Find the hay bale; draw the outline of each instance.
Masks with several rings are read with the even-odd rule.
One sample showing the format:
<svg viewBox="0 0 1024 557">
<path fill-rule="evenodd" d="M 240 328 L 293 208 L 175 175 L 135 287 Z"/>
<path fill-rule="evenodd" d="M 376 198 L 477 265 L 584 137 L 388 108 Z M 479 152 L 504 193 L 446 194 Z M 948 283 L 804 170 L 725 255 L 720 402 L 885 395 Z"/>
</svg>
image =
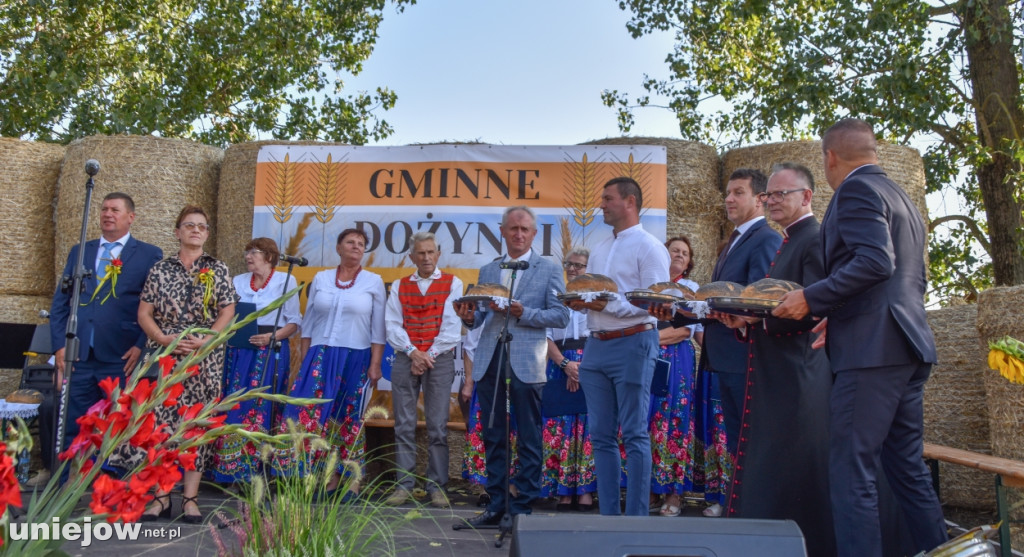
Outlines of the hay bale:
<svg viewBox="0 0 1024 557">
<path fill-rule="evenodd" d="M 986 369 L 984 373 L 984 385 L 986 393 L 992 451 L 995 456 L 1024 461 L 1024 385 L 1011 383 L 994 370 Z M 1024 323 L 1017 308 L 1024 304 L 1024 286 L 992 288 L 981 292 L 978 300 L 977 330 L 979 334 L 981 352 L 987 354 L 989 341 L 1008 335 L 1024 341 Z M 1015 546 L 1024 546 L 1024 527 L 1019 524 L 1010 524 Z M 1008 498 L 1010 503 L 1024 499 L 1024 491 L 1010 488 Z M 1020 521 L 1024 516 L 1024 509 L 1019 509 L 1010 515 L 1015 520 Z"/>
<path fill-rule="evenodd" d="M 756 168 L 767 174 L 774 164 L 788 161 L 803 164 L 810 169 L 815 179 L 815 191 L 812 209 L 820 221 L 823 216 L 833 193 L 826 181 L 820 141 L 793 141 L 752 146 L 727 151 L 722 158 L 722 173 L 721 182 L 723 190 L 729 175 L 738 168 Z M 918 151 L 910 147 L 888 144 L 879 144 L 878 153 L 880 164 L 890 178 L 906 191 L 925 219 L 928 215 L 925 199 L 925 178 L 923 162 Z"/>
<path fill-rule="evenodd" d="M 924 411 L 925 441 L 984 454 L 993 454 L 989 436 L 989 417 L 984 382 L 986 371 L 986 353 L 981 350 L 977 329 L 973 325 L 977 319 L 978 308 L 974 304 L 928 311 L 928 322 L 935 336 L 939 363 L 934 366 L 924 392 Z M 995 504 L 991 474 L 965 467 L 940 462 L 941 493 L 944 504 L 968 508 L 992 508 Z"/>
<path fill-rule="evenodd" d="M 56 255 L 53 266 L 58 275 L 62 271 L 71 247 L 78 243 L 87 176 L 83 170 L 87 159 L 95 159 L 101 163 L 101 170 L 94 180 L 95 185 L 89 219 L 88 240 L 100 237 L 99 214 L 103 196 L 113 191 L 122 191 L 132 196 L 136 205 L 136 218 L 132 226 L 132 234 L 140 240 L 157 245 L 168 255 L 178 252 L 178 244 L 173 235 L 174 223 L 182 207 L 187 204 L 201 205 L 209 214 L 212 225 L 217 223 L 217 187 L 223 150 L 190 141 L 146 136 L 119 135 L 115 136 L 93 136 L 74 141 L 68 146 L 58 186 L 56 229 Z M 206 250 L 216 257 L 217 227 L 213 226 Z"/>
<path fill-rule="evenodd" d="M 0 159 L 5 160 L 9 170 L 0 174 L 0 220 L 5 249 L 0 250 L 0 267 L 6 271 L 0 275 L 0 295 L 52 295 L 55 288 L 51 264 L 54 258 L 54 228 L 53 213 L 55 190 L 66 148 L 59 145 L 23 141 L 12 138 L 0 138 Z"/>
<path fill-rule="evenodd" d="M 230 145 L 225 152 L 220 174 L 218 193 L 218 210 L 216 226 L 221 232 L 217 238 L 217 252 L 234 274 L 245 272 L 245 267 L 243 250 L 247 242 L 252 239 L 256 168 L 259 149 L 266 145 L 347 145 L 342 143 L 307 141 L 289 141 L 267 140 Z M 278 246 L 283 252 L 287 246 Z"/>
<path fill-rule="evenodd" d="M 639 145 L 661 145 L 667 148 L 667 213 L 666 232 L 667 236 L 685 235 L 690 239 L 693 249 L 694 268 L 692 278 L 699 283 L 709 282 L 717 256 L 718 246 L 728 233 L 725 229 L 729 224 L 725 217 L 723 201 L 718 184 L 720 162 L 714 148 L 701 143 L 665 138 L 623 137 L 592 141 L 584 144 Z"/>
<path fill-rule="evenodd" d="M 52 291 L 49 295 L 41 296 L 17 295 L 0 294 L 0 322 L 5 323 L 34 324 L 42 324 L 46 320 L 38 315 L 41 310 L 49 310 L 51 305 L 52 297 Z"/>
</svg>

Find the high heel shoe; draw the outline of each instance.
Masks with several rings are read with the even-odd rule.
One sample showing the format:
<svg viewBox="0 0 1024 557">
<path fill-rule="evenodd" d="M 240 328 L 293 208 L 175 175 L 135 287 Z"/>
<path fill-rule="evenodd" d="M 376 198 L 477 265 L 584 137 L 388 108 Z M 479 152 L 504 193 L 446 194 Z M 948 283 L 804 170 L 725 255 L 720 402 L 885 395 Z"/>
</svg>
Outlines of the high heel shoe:
<svg viewBox="0 0 1024 557">
<path fill-rule="evenodd" d="M 170 493 L 163 495 L 158 495 L 154 497 L 154 502 L 159 503 L 161 508 L 161 510 L 156 514 L 150 514 L 144 513 L 139 517 L 139 522 L 150 522 L 155 521 L 158 519 L 171 519 L 171 510 Z"/>
<path fill-rule="evenodd" d="M 190 502 L 194 504 L 197 508 L 199 508 L 197 496 L 189 497 L 182 495 L 182 513 L 180 517 L 183 522 L 189 524 L 202 524 L 204 518 L 202 514 L 196 515 L 190 515 L 185 512 L 185 505 Z"/>
</svg>

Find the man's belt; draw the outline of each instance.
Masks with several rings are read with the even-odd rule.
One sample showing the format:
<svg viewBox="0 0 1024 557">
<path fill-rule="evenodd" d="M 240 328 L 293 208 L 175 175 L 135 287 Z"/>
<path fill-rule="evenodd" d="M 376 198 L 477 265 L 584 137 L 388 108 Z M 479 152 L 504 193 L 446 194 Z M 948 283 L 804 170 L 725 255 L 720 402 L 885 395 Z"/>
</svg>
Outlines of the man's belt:
<svg viewBox="0 0 1024 557">
<path fill-rule="evenodd" d="M 645 323 L 622 329 L 603 331 L 592 331 L 590 335 L 600 340 L 608 340 L 630 336 L 635 334 L 654 329 L 654 325 L 650 323 Z"/>
<path fill-rule="evenodd" d="M 583 349 L 586 341 L 586 337 L 577 339 L 567 338 L 554 342 L 560 351 L 575 350 Z"/>
</svg>

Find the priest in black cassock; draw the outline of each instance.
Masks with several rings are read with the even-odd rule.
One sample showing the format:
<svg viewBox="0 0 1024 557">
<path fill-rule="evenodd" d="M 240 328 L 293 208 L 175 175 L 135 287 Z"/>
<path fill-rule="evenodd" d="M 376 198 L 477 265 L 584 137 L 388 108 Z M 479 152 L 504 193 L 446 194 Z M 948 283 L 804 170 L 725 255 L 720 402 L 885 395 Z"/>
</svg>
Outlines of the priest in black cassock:
<svg viewBox="0 0 1024 557">
<path fill-rule="evenodd" d="M 802 530 L 810 557 L 835 555 L 835 545 L 828 482 L 829 442 L 829 403 L 832 375 L 825 351 L 813 348 L 815 320 L 766 319 L 723 317 L 723 322 L 736 329 L 737 336 L 748 343 L 748 360 L 746 409 L 741 425 L 734 478 L 725 514 L 732 517 L 794 520 Z M 767 277 L 795 282 L 801 285 L 811 284 L 825 277 L 818 222 L 812 213 L 813 176 L 807 167 L 793 163 L 783 163 L 774 167 L 765 193 L 760 194 L 772 220 L 784 230 L 784 240 L 771 264 Z"/>
</svg>

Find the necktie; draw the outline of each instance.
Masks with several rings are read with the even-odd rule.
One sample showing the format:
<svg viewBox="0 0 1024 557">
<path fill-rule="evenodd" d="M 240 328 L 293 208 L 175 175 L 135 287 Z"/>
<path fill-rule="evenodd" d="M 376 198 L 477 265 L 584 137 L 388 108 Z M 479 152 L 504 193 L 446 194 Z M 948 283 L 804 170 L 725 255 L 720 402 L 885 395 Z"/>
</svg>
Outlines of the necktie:
<svg viewBox="0 0 1024 557">
<path fill-rule="evenodd" d="M 112 250 L 121 243 L 117 242 L 105 242 L 103 245 L 103 251 L 100 258 L 101 262 L 102 274 L 97 278 L 102 278 L 107 275 L 107 271 L 112 258 Z"/>
<path fill-rule="evenodd" d="M 712 281 L 719 280 L 719 274 L 732 244 L 740 235 L 738 230 L 734 229 L 725 245 L 720 253 L 712 274 Z"/>
</svg>

